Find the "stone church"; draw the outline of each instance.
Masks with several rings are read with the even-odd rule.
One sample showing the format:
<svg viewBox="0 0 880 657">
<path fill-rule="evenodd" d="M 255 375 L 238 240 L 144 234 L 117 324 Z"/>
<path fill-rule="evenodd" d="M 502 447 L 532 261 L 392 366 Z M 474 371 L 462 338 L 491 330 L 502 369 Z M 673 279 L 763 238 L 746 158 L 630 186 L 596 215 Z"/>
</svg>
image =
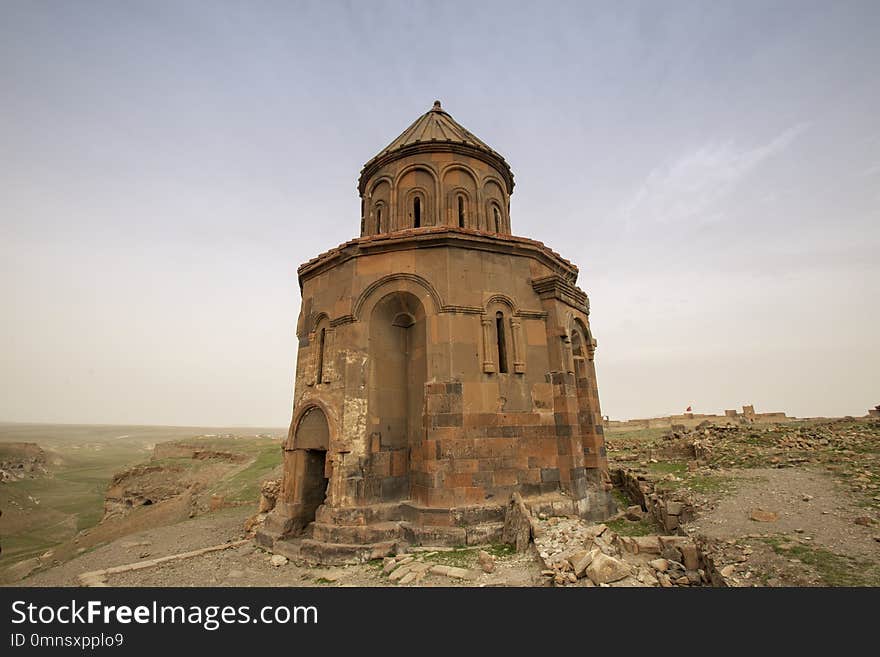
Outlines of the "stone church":
<svg viewBox="0 0 880 657">
<path fill-rule="evenodd" d="M 327 563 L 375 558 L 396 549 L 397 544 L 466 545 L 498 541 L 510 495 L 518 491 L 533 509 L 593 519 L 605 518 L 613 511 L 593 357 L 596 344 L 590 329 L 588 296 L 577 286 L 578 268 L 542 243 L 512 234 L 510 208 L 515 176 L 503 157 L 453 119 L 438 102 L 363 167 L 358 184 L 361 201 L 360 236 L 306 262 L 297 270 L 303 300 L 297 328 L 299 344 L 292 423 L 284 448 L 284 477 L 278 501 L 257 535 L 262 545 Z"/>
</svg>

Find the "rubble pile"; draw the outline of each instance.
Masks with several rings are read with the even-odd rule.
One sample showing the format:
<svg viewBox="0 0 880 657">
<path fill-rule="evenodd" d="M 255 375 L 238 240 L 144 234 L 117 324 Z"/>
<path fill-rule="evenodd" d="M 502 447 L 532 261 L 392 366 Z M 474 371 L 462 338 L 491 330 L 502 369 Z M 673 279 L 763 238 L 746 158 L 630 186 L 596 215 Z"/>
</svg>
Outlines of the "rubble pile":
<svg viewBox="0 0 880 657">
<path fill-rule="evenodd" d="M 419 584 L 423 578 L 429 575 L 439 575 L 453 579 L 473 581 L 480 576 L 479 572 L 465 568 L 432 562 L 431 558 L 439 554 L 439 550 L 425 552 L 413 553 L 405 553 L 390 557 L 385 557 L 383 561 L 383 572 L 392 581 L 400 585 Z M 494 558 L 485 551 L 480 551 L 478 558 L 483 572 L 492 572 L 494 568 Z"/>
<path fill-rule="evenodd" d="M 711 580 L 703 568 L 699 551 L 695 543 L 687 536 L 622 536 L 609 529 L 605 524 L 589 525 L 578 519 L 551 517 L 539 522 L 540 531 L 535 539 L 535 546 L 544 567 L 542 573 L 554 586 L 591 586 L 652 587 L 701 586 L 710 584 Z"/>
<path fill-rule="evenodd" d="M 611 460 L 620 463 L 638 462 L 645 468 L 659 459 L 687 462 L 688 470 L 706 473 L 724 468 L 737 468 L 815 466 L 822 467 L 843 479 L 851 491 L 872 497 L 874 502 L 880 501 L 880 420 L 854 420 L 846 419 L 769 425 L 715 426 L 707 422 L 690 431 L 679 429 L 650 440 L 630 440 L 620 433 L 615 439 L 606 441 Z M 675 475 L 667 475 L 668 479 L 675 480 Z"/>
</svg>

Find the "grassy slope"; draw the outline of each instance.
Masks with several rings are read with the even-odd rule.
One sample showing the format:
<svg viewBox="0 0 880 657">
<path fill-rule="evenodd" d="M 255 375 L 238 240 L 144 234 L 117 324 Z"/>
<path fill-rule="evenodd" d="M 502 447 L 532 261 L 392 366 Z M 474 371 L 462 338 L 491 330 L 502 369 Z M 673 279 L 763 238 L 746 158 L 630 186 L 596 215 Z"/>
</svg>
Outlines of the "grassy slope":
<svg viewBox="0 0 880 657">
<path fill-rule="evenodd" d="M 257 500 L 260 479 L 281 462 L 278 442 L 256 437 L 260 434 L 279 436 L 285 432 L 278 429 L 225 429 L 198 427 L 179 427 L 0 424 L 0 442 L 34 442 L 48 452 L 49 476 L 0 484 L 0 540 L 3 550 L 0 560 L 0 568 L 40 554 L 56 545 L 73 537 L 78 531 L 95 526 L 102 518 L 104 494 L 108 483 L 114 474 L 149 458 L 153 446 L 159 442 L 182 440 L 189 442 L 197 435 L 215 434 L 197 439 L 213 449 L 246 452 L 253 462 L 245 465 L 227 481 L 218 482 L 216 491 L 232 501 Z M 228 438 L 226 434 L 237 434 L 243 438 Z"/>
</svg>

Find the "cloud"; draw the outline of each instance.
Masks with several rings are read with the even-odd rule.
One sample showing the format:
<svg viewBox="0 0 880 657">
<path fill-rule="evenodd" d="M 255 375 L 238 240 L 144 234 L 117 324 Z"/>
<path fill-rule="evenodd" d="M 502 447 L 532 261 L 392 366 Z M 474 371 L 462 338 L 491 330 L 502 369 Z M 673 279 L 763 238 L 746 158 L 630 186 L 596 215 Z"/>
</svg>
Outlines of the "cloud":
<svg viewBox="0 0 880 657">
<path fill-rule="evenodd" d="M 620 213 L 628 229 L 646 222 L 670 224 L 692 222 L 706 223 L 720 219 L 724 214 L 718 203 L 726 197 L 746 178 L 768 159 L 782 152 L 809 127 L 810 123 L 801 123 L 784 131 L 766 144 L 752 148 L 738 148 L 733 141 L 710 143 L 667 164 L 654 168 L 630 200 L 621 207 Z"/>
</svg>

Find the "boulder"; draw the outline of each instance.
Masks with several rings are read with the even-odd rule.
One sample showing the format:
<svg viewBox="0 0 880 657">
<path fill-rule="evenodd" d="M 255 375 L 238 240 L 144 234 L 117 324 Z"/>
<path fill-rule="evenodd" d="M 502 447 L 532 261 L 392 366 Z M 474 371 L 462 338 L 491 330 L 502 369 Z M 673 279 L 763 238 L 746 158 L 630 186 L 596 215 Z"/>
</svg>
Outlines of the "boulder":
<svg viewBox="0 0 880 657">
<path fill-rule="evenodd" d="M 666 559 L 658 558 L 660 559 L 655 559 L 649 562 L 649 565 L 657 571 L 662 572 L 666 572 L 669 567 L 669 563 Z"/>
<path fill-rule="evenodd" d="M 680 544 L 679 549 L 682 555 L 683 560 L 683 564 L 687 570 L 695 571 L 699 569 L 699 558 L 697 549 L 695 544 Z"/>
<path fill-rule="evenodd" d="M 584 576 L 587 568 L 590 564 L 595 556 L 600 552 L 595 548 L 591 550 L 583 550 L 574 554 L 569 558 L 569 562 L 576 577 L 580 578 Z"/>
<path fill-rule="evenodd" d="M 641 506 L 637 505 L 634 505 L 627 507 L 625 514 L 626 519 L 633 521 L 638 521 L 643 519 L 644 515 Z"/>
<path fill-rule="evenodd" d="M 481 549 L 478 553 L 478 560 L 483 572 L 488 573 L 494 572 L 495 568 L 495 558 L 487 552 Z"/>
<path fill-rule="evenodd" d="M 519 493 L 514 493 L 511 498 L 506 511 L 504 524 L 502 532 L 502 541 L 507 544 L 513 545 L 518 553 L 527 550 L 534 534 L 532 528 L 533 520 L 530 512 Z"/>
<path fill-rule="evenodd" d="M 275 567 L 280 567 L 286 565 L 288 561 L 287 557 L 279 554 L 274 554 L 270 559 L 270 564 Z"/>
<path fill-rule="evenodd" d="M 593 583 L 598 584 L 605 584 L 623 579 L 631 574 L 631 570 L 629 566 L 622 561 L 598 551 L 593 557 L 585 572 Z"/>
</svg>

